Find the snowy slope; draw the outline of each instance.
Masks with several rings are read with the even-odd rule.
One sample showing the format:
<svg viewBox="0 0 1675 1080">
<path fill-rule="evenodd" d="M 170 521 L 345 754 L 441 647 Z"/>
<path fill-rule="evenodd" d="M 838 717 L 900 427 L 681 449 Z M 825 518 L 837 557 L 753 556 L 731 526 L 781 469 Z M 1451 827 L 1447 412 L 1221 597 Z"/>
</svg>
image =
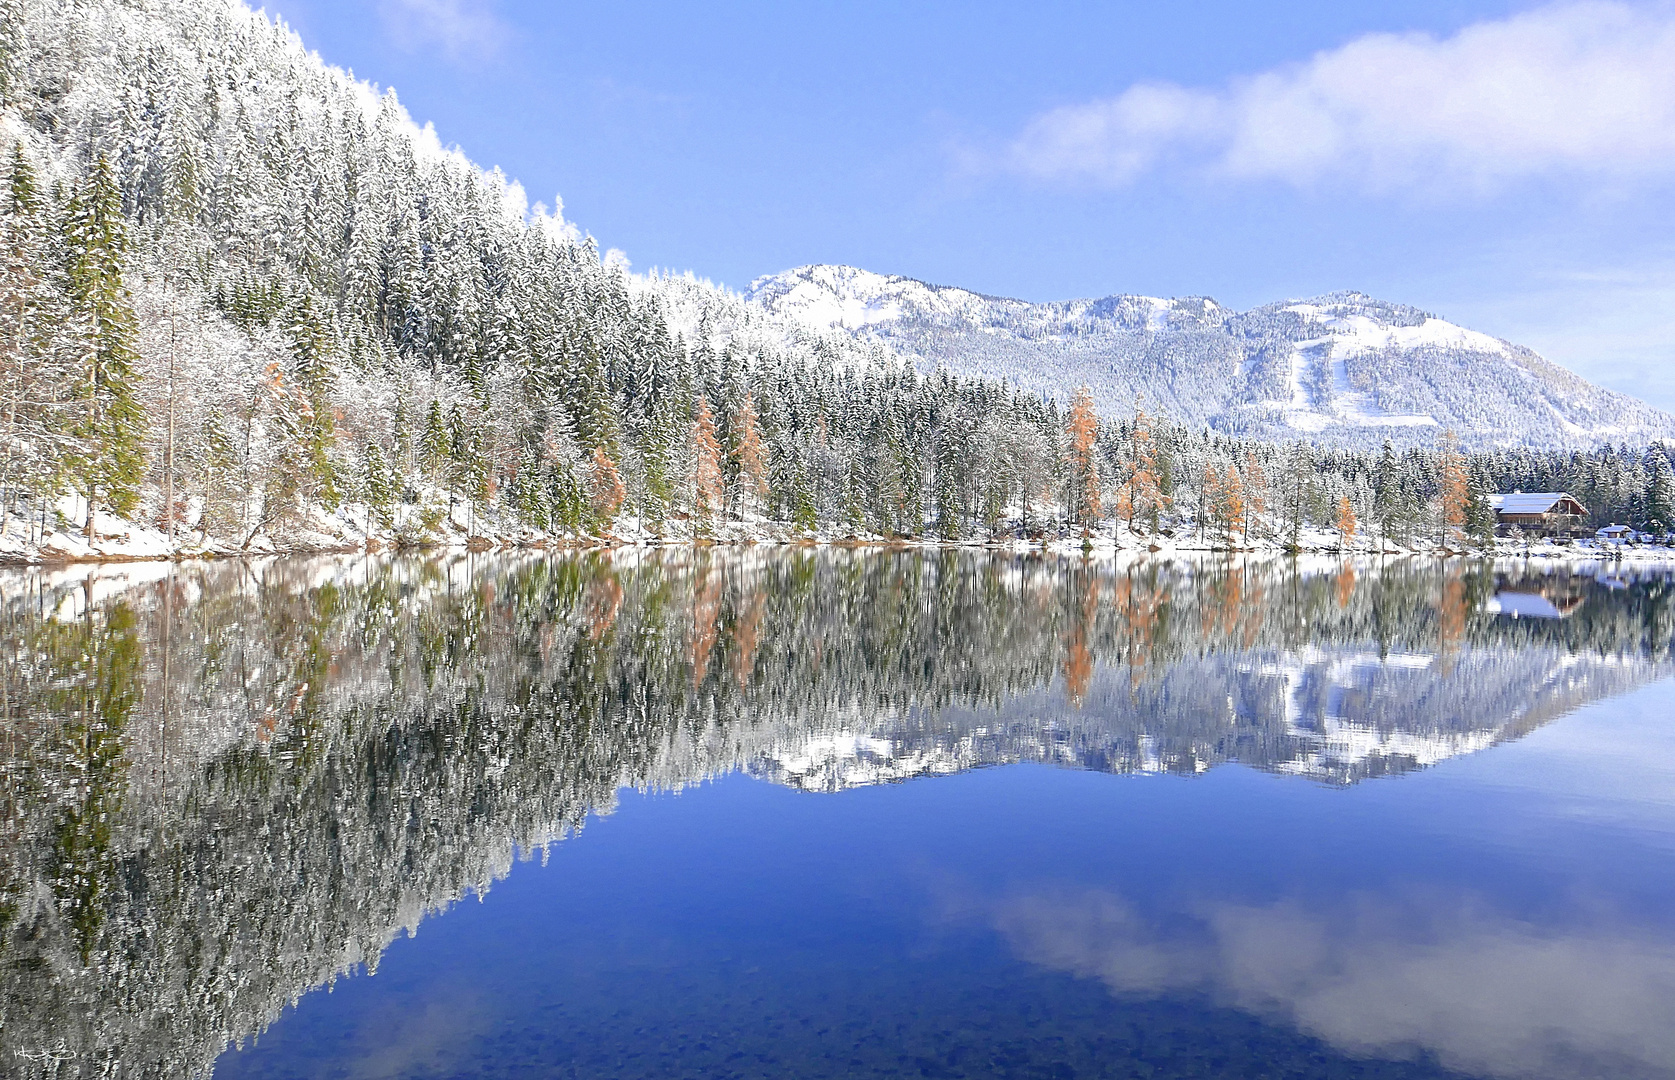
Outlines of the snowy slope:
<svg viewBox="0 0 1675 1080">
<path fill-rule="evenodd" d="M 1597 387 L 1520 346 L 1417 310 L 1352 292 L 1234 312 L 1205 297 L 1167 299 L 1127 295 L 1037 304 L 840 266 L 807 266 L 759 279 L 745 292 L 748 303 L 815 328 L 886 342 L 931 368 L 939 363 L 960 374 L 996 377 L 1060 399 L 1085 382 L 1106 413 L 1127 411 L 1138 396 L 1153 410 L 1234 433 L 1279 437 L 1303 436 L 1342 444 L 1429 441 L 1447 427 L 1473 445 L 1579 446 L 1675 437 L 1675 419 L 1632 398 Z"/>
</svg>

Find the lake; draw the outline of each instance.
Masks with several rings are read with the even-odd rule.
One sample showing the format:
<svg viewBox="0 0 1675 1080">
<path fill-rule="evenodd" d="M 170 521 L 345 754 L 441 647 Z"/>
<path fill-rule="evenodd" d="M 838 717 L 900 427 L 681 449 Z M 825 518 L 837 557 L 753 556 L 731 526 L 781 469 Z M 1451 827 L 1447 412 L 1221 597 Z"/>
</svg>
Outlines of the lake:
<svg viewBox="0 0 1675 1080">
<path fill-rule="evenodd" d="M 720 549 L 295 559 L 1 570 L 5 832 L 0 837 L 0 1074 L 19 1078 L 868 1077 L 1675 1077 L 1675 570 L 1429 561 L 1078 559 L 994 552 Z"/>
</svg>

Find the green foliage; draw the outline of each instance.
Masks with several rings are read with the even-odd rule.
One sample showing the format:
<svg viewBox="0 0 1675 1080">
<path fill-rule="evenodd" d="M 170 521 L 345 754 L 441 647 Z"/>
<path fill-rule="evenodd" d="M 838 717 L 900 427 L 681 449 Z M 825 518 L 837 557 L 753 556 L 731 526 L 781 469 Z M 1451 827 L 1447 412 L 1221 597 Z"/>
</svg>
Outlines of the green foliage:
<svg viewBox="0 0 1675 1080">
<path fill-rule="evenodd" d="M 291 348 L 293 382 L 303 398 L 295 403 L 292 411 L 295 462 L 290 469 L 306 477 L 305 493 L 329 509 L 335 509 L 340 501 L 337 472 L 330 456 L 336 439 L 334 394 L 336 375 L 334 365 L 335 339 L 309 297 L 304 297 L 294 311 L 287 330 Z"/>
<path fill-rule="evenodd" d="M 366 502 L 386 528 L 393 524 L 393 510 L 396 492 L 390 476 L 388 464 L 383 453 L 376 443 L 367 443 L 363 455 L 363 471 Z"/>
<path fill-rule="evenodd" d="M 452 448 L 453 442 L 444 419 L 440 401 L 434 398 L 428 407 L 423 431 L 420 438 L 420 455 L 425 468 L 433 482 L 442 478 L 447 465 L 453 454 Z"/>
<path fill-rule="evenodd" d="M 108 895 L 118 884 L 118 873 L 111 857 L 114 824 L 121 809 L 127 777 L 121 741 L 142 696 L 143 655 L 135 612 L 120 602 L 104 612 L 91 611 L 72 624 L 52 620 L 39 626 L 31 644 L 53 669 L 41 714 L 62 725 L 55 755 L 74 778 L 74 799 L 60 807 L 53 851 L 48 861 L 52 891 L 72 930 L 81 962 L 90 963 L 106 922 Z"/>
<path fill-rule="evenodd" d="M 1648 528 L 1675 529 L 1675 471 L 1672 467 L 1667 449 L 1660 444 L 1649 454 L 1651 478 L 1647 486 L 1644 514 L 1644 522 Z"/>
<path fill-rule="evenodd" d="M 133 346 L 137 330 L 131 299 L 122 277 L 129 238 L 116 179 L 107 160 L 101 155 L 69 203 L 65 228 L 66 250 L 65 278 L 69 297 L 76 373 L 72 396 L 76 406 L 69 466 L 90 506 L 88 528 L 92 529 L 91 511 L 101 502 L 119 514 L 131 513 L 137 504 L 144 465 L 142 445 L 146 420 L 137 397 L 137 355 Z"/>
</svg>

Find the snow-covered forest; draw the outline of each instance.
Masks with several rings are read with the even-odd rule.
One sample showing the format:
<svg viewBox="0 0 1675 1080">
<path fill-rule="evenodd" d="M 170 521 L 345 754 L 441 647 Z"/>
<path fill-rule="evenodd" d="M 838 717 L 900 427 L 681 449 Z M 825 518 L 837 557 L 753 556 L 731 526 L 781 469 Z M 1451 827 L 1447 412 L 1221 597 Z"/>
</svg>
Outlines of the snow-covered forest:
<svg viewBox="0 0 1675 1080">
<path fill-rule="evenodd" d="M 15 557 L 243 550 L 462 542 L 823 536 L 964 538 L 1026 534 L 1177 534 L 1297 545 L 1312 530 L 1342 542 L 1464 542 L 1487 531 L 1483 495 L 1492 489 L 1569 489 L 1600 521 L 1675 522 L 1675 482 L 1667 446 L 1461 454 L 1448 443 L 1362 453 L 1234 438 L 1136 409 L 1099 417 L 1085 394 L 1067 406 L 998 381 L 920 371 L 886 345 L 804 328 L 686 276 L 633 275 L 563 219 L 413 123 L 396 99 L 325 65 L 285 28 L 228 0 L 0 0 L 0 553 Z"/>
</svg>

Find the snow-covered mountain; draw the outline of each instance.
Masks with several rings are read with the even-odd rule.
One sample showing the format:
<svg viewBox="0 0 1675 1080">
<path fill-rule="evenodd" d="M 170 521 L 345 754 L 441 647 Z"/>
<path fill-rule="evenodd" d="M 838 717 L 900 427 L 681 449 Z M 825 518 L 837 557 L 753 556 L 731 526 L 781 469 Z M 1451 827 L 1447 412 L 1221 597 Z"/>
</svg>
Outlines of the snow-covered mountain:
<svg viewBox="0 0 1675 1080">
<path fill-rule="evenodd" d="M 1336 443 L 1431 441 L 1446 427 L 1472 445 L 1576 446 L 1675 437 L 1675 418 L 1630 397 L 1592 385 L 1527 348 L 1455 324 L 1420 310 L 1349 291 L 1235 312 L 1204 296 L 1168 299 L 1131 295 L 1042 303 L 995 297 L 845 266 L 815 265 L 760 278 L 746 291 L 748 302 L 817 329 L 839 328 L 888 343 L 930 368 L 940 364 L 959 374 L 1003 379 L 1059 399 L 1085 383 L 1107 415 L 1128 411 L 1138 397 L 1148 409 L 1234 433 L 1272 437 L 1305 436 Z"/>
</svg>

